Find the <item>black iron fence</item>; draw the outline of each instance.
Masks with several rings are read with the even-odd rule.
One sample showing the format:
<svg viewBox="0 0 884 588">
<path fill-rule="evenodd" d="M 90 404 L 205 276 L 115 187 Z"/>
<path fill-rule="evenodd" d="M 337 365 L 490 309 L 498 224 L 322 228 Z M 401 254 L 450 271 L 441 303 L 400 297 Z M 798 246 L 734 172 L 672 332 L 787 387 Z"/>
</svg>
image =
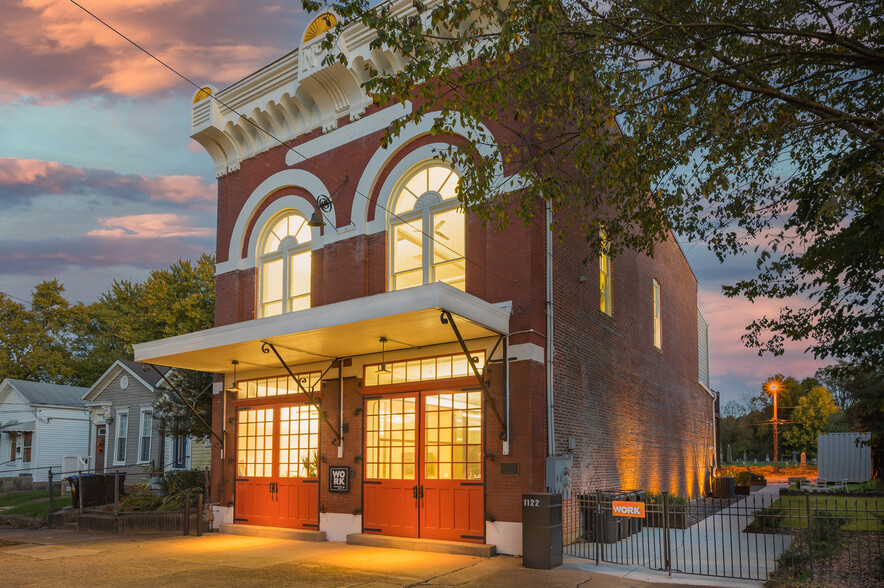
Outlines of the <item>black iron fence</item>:
<svg viewBox="0 0 884 588">
<path fill-rule="evenodd" d="M 881 548 L 884 534 L 884 496 L 839 496 L 806 494 L 782 497 L 773 492 L 743 497 L 681 501 L 665 493 L 651 498 L 640 491 L 614 492 L 595 491 L 563 501 L 563 542 L 566 555 L 603 562 L 621 564 L 665 571 L 753 580 L 780 578 L 837 579 L 851 586 L 871 585 L 884 579 L 884 553 Z"/>
</svg>

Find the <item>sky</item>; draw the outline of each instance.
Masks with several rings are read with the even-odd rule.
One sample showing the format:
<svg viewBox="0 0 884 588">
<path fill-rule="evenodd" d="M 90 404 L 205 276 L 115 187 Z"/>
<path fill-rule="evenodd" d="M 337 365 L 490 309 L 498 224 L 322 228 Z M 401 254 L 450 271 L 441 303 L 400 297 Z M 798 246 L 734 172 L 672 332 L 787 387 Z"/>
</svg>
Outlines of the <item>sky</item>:
<svg viewBox="0 0 884 588">
<path fill-rule="evenodd" d="M 195 88 L 144 54 L 68 0 L 6 0 L 0 31 L 0 292 L 27 301 L 36 283 L 55 277 L 64 284 L 68 300 L 90 303 L 110 288 L 114 280 L 144 280 L 150 271 L 215 250 L 216 188 L 212 160 L 189 136 L 190 107 Z M 215 0 L 85 0 L 79 3 L 196 84 L 224 87 L 294 49 L 310 19 L 296 2 Z M 755 317 L 775 313 L 784 302 L 755 303 L 723 297 L 720 286 L 753 275 L 754 258 L 745 255 L 720 264 L 701 244 L 682 244 L 699 282 L 699 305 L 710 326 L 712 388 L 722 393 L 723 403 L 755 395 L 768 377 L 779 372 L 802 379 L 824 364 L 803 353 L 806 344 L 790 344 L 782 357 L 760 357 L 739 342 L 747 324 Z"/>
</svg>

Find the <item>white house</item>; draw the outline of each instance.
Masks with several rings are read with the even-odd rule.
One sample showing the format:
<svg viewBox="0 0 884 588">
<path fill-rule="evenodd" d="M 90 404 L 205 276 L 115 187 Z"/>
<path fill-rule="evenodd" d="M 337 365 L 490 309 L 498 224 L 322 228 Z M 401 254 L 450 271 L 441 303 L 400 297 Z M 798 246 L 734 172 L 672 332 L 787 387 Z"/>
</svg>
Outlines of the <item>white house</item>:
<svg viewBox="0 0 884 588">
<path fill-rule="evenodd" d="M 64 456 L 86 456 L 88 449 L 88 422 L 82 398 L 86 388 L 10 379 L 5 379 L 0 386 L 0 479 L 17 478 L 21 476 L 31 476 L 34 482 L 47 482 L 49 468 L 60 474 Z"/>
</svg>

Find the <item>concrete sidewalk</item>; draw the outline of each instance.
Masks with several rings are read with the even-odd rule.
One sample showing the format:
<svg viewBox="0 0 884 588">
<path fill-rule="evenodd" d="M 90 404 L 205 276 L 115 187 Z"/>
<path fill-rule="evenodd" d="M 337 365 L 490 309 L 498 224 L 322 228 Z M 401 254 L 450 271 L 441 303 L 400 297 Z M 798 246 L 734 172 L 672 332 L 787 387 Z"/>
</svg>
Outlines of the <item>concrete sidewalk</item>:
<svg viewBox="0 0 884 588">
<path fill-rule="evenodd" d="M 553 570 L 531 570 L 522 567 L 520 558 L 501 556 L 490 558 L 397 550 L 330 542 L 316 543 L 207 533 L 204 537 L 159 536 L 118 536 L 49 529 L 0 529 L 0 586 L 114 586 L 138 584 L 160 586 L 261 586 L 265 585 L 326 587 L 339 586 L 482 586 L 487 587 L 548 586 L 555 587 L 600 586 L 619 588 L 641 588 L 652 586 L 724 585 L 711 578 L 695 578 L 683 582 L 663 576 L 647 582 L 633 577 L 620 577 L 594 572 L 586 565 L 566 565 Z"/>
</svg>

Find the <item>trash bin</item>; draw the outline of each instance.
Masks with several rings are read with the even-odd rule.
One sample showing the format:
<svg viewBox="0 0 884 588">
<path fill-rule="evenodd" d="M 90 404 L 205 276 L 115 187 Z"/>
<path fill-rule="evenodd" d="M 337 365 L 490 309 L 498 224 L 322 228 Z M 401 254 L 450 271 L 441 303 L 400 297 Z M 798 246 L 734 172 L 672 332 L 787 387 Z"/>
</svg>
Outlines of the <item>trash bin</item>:
<svg viewBox="0 0 884 588">
<path fill-rule="evenodd" d="M 523 566 L 528 568 L 543 569 L 550 569 L 562 565 L 563 557 L 562 514 L 562 495 L 549 493 L 523 494 L 522 513 L 523 557 Z"/>
<path fill-rule="evenodd" d="M 83 500 L 83 506 L 97 506 L 115 502 L 114 492 L 115 488 L 115 476 L 111 474 L 83 474 L 82 484 Z M 80 507 L 80 483 L 77 475 L 67 477 L 72 499 L 73 507 Z M 123 488 L 125 474 L 120 473 L 119 492 L 120 496 L 124 495 Z"/>
<path fill-rule="evenodd" d="M 733 498 L 735 495 L 735 478 L 732 476 L 716 476 L 713 480 L 713 498 L 719 499 L 726 498 Z"/>
</svg>

